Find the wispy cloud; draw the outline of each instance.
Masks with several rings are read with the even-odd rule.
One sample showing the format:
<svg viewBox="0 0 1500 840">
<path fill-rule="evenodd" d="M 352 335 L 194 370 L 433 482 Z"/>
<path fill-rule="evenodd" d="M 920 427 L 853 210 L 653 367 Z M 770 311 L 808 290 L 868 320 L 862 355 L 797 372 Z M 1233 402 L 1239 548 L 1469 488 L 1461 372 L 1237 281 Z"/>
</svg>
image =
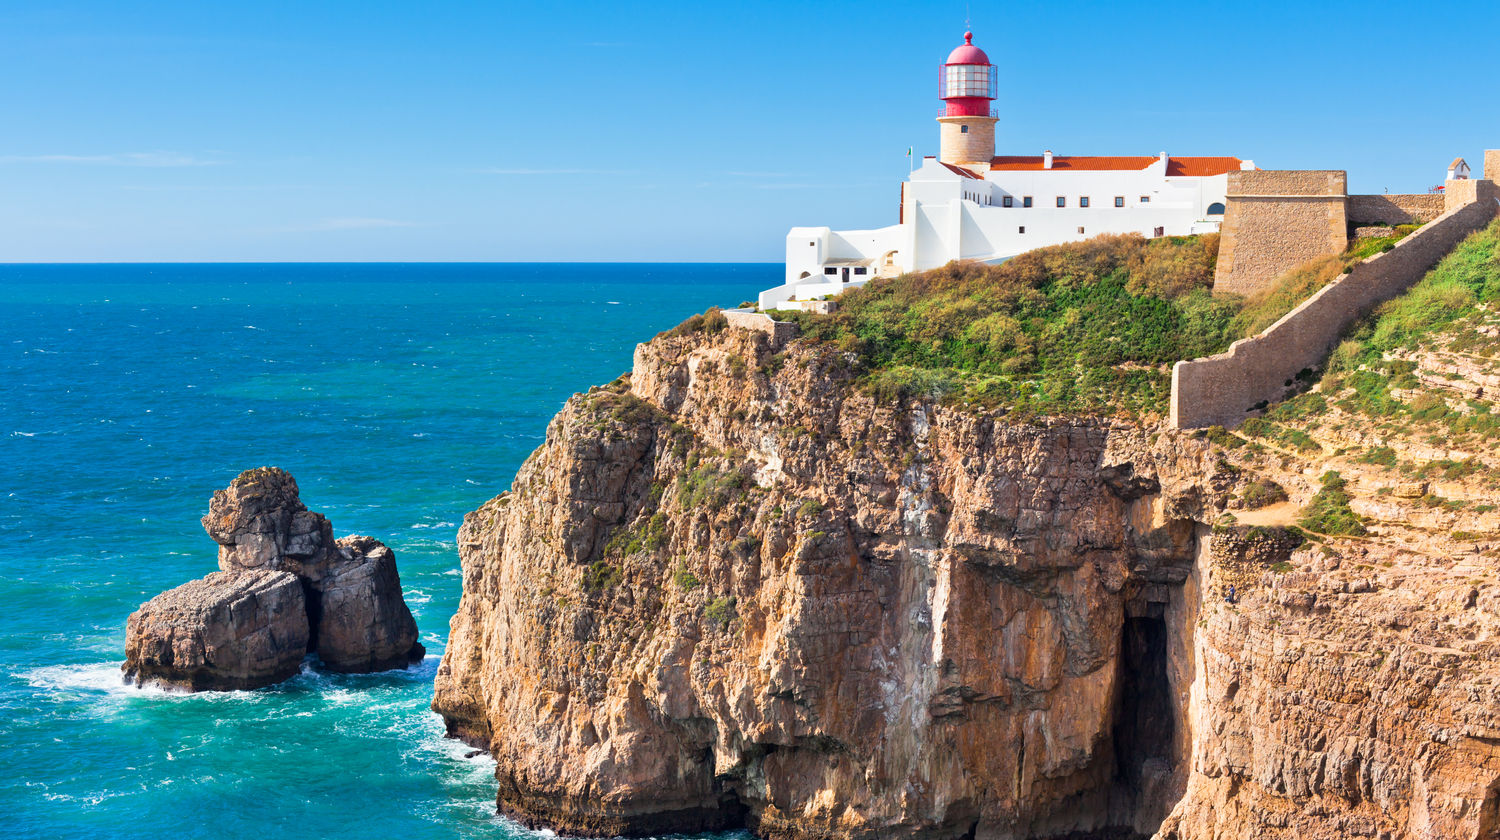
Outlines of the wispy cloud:
<svg viewBox="0 0 1500 840">
<path fill-rule="evenodd" d="M 0 162 L 9 163 L 71 164 L 145 167 L 153 168 L 194 167 L 220 165 L 222 161 L 175 152 L 158 151 L 146 152 L 85 155 L 65 154 L 19 155 L 0 155 Z"/>
<path fill-rule="evenodd" d="M 299 231 L 333 231 L 420 227 L 418 223 L 406 221 L 371 217 L 338 217 L 319 220 L 293 229 Z"/>
<path fill-rule="evenodd" d="M 536 175 L 577 175 L 581 174 L 594 175 L 615 175 L 630 174 L 626 171 L 573 168 L 483 168 L 474 171 L 481 174 L 527 176 Z"/>
<path fill-rule="evenodd" d="M 724 174 L 737 177 L 758 178 L 778 178 L 791 177 L 793 173 L 779 172 L 749 171 L 741 171 L 727 170 Z"/>
</svg>

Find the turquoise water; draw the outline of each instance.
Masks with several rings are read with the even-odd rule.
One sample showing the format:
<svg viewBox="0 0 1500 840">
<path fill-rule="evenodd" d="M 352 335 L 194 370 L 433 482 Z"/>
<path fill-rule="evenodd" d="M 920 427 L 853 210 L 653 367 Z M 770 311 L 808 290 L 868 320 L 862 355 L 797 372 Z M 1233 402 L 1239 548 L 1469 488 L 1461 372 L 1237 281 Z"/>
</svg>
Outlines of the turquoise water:
<svg viewBox="0 0 1500 840">
<path fill-rule="evenodd" d="M 0 835 L 55 838 L 395 838 L 514 837 L 528 833 L 493 814 L 493 763 L 442 737 L 441 721 L 428 711 L 432 679 L 461 590 L 454 535 L 464 513 L 504 489 L 567 395 L 628 371 L 634 344 L 712 304 L 731 305 L 781 281 L 776 265 L 423 265 L 0 266 L 0 758 Z M 118 680 L 126 618 L 144 599 L 215 569 L 215 547 L 198 524 L 212 494 L 245 468 L 278 465 L 296 475 L 308 506 L 331 517 L 337 534 L 370 533 L 395 549 L 407 598 L 430 654 L 419 669 L 363 677 L 306 673 L 277 688 L 187 697 L 123 687 Z"/>
</svg>

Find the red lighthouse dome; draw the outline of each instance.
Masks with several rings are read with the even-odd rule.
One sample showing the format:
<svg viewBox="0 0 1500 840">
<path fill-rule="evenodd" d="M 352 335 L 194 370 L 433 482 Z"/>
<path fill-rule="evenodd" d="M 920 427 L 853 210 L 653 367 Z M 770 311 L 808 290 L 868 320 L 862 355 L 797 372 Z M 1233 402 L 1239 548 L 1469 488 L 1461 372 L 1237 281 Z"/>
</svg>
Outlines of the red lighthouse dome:
<svg viewBox="0 0 1500 840">
<path fill-rule="evenodd" d="M 997 96 L 997 79 L 994 69 L 985 52 L 972 44 L 972 32 L 965 32 L 965 43 L 954 49 L 940 69 L 940 98 L 946 102 L 945 116 L 991 116 L 991 103 Z"/>
</svg>

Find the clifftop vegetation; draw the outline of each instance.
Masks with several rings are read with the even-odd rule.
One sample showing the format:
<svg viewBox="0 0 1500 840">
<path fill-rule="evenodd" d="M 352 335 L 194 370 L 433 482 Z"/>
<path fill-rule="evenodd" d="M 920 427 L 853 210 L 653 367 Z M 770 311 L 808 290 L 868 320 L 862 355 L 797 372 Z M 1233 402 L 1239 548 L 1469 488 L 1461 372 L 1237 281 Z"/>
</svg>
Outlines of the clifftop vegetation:
<svg viewBox="0 0 1500 840">
<path fill-rule="evenodd" d="M 916 395 L 1009 409 L 1025 414 L 1122 413 L 1132 415 L 1160 413 L 1167 403 L 1171 362 L 1223 350 L 1235 336 L 1239 300 L 1209 294 L 1218 247 L 1217 235 L 1149 240 L 1137 235 L 1105 235 L 1085 241 L 1032 250 L 997 266 L 956 262 L 936 270 L 876 281 L 840 296 L 838 310 L 830 315 L 792 314 L 807 340 L 826 343 L 856 355 L 867 372 L 865 384 L 882 396 Z"/>
<path fill-rule="evenodd" d="M 776 317 L 799 323 L 801 339 L 851 354 L 860 370 L 862 386 L 881 398 L 922 397 L 1010 411 L 1020 417 L 1092 414 L 1144 420 L 1165 415 L 1170 391 L 1170 367 L 1174 362 L 1213 354 L 1264 329 L 1361 259 L 1389 248 L 1418 227 L 1408 224 L 1386 238 L 1357 241 L 1345 254 L 1318 259 L 1288 273 L 1267 293 L 1251 298 L 1211 293 L 1219 241 L 1217 234 L 1147 240 L 1139 235 L 1111 235 L 1028 251 L 1000 265 L 955 262 L 934 270 L 878 280 L 840 295 L 835 313 L 780 312 Z M 1495 227 L 1466 243 L 1412 294 L 1422 301 L 1388 305 L 1382 313 L 1424 323 L 1448 322 L 1494 299 L 1493 287 L 1474 279 L 1473 254 L 1488 247 Z M 1392 323 L 1379 329 L 1380 339 L 1362 352 L 1361 399 L 1380 400 L 1380 390 L 1370 379 L 1400 369 L 1370 356 L 1390 352 L 1392 336 L 1404 329 Z M 718 310 L 709 310 L 664 334 L 676 335 L 723 330 L 728 324 Z M 1346 344 L 1333 364 L 1348 367 L 1357 345 Z M 1459 264 L 1469 265 L 1466 281 L 1450 279 Z M 1375 328 L 1367 324 L 1356 339 L 1364 342 Z"/>
</svg>

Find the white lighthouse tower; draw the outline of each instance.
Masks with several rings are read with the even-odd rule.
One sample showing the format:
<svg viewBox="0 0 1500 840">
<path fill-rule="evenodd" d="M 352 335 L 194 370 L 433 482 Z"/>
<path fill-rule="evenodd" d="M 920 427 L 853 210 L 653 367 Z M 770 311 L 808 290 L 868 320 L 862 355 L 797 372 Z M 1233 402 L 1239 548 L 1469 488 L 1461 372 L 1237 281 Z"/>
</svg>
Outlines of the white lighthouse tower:
<svg viewBox="0 0 1500 840">
<path fill-rule="evenodd" d="M 997 120 L 992 104 L 997 94 L 997 80 L 995 69 L 984 51 L 972 44 L 973 32 L 964 32 L 965 43 L 954 49 L 940 67 L 939 92 L 946 105 L 943 114 L 937 118 L 940 125 L 939 161 L 964 167 L 982 173 L 988 170 L 995 153 L 994 126 Z"/>
</svg>

